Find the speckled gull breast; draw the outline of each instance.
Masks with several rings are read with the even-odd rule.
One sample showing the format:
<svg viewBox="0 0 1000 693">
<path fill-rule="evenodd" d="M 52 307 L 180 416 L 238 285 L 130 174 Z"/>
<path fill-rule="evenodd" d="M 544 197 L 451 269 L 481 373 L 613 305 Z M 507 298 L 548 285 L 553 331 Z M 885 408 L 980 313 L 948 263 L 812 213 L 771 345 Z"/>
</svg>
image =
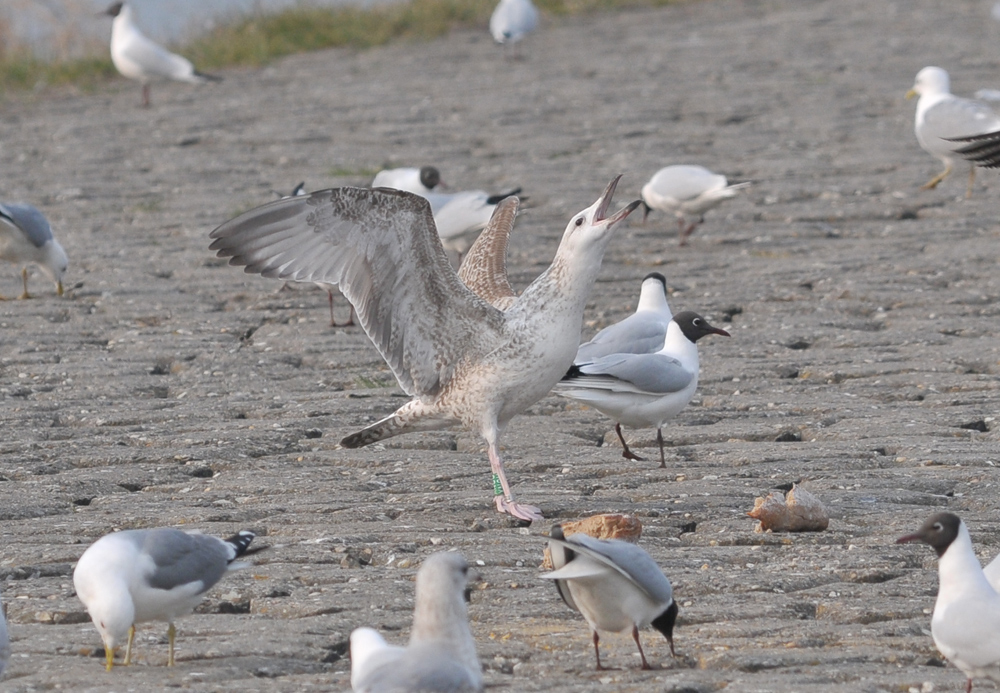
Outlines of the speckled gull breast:
<svg viewBox="0 0 1000 693">
<path fill-rule="evenodd" d="M 144 35 L 136 26 L 130 5 L 124 2 L 116 2 L 107 9 L 106 14 L 114 17 L 110 48 L 112 61 L 119 73 L 128 78 L 139 81 L 142 85 L 143 107 L 150 107 L 150 85 L 152 81 L 171 80 L 197 84 L 212 81 L 221 81 L 219 77 L 198 72 L 186 58 L 168 51 Z"/>
<path fill-rule="evenodd" d="M 466 287 L 452 268 L 438 238 L 428 202 L 419 196 L 386 189 L 342 188 L 276 201 L 241 215 L 213 231 L 211 249 L 234 264 L 269 278 L 335 283 L 354 306 L 361 325 L 392 370 L 401 388 L 414 399 L 386 418 L 341 440 L 343 447 L 356 448 L 406 432 L 436 430 L 460 423 L 481 434 L 487 442 L 497 509 L 524 520 L 540 519 L 539 509 L 515 502 L 500 457 L 499 440 L 510 420 L 546 395 L 569 367 L 576 352 L 585 304 L 614 229 L 639 203 L 634 202 L 610 216 L 606 216 L 620 176 L 611 182 L 598 200 L 570 220 L 552 263 L 505 311 L 497 310 Z"/>
<path fill-rule="evenodd" d="M 352 689 L 356 693 L 475 693 L 483 690 L 481 667 L 468 621 L 466 600 L 469 565 L 459 553 L 436 553 L 426 559 L 417 574 L 415 606 L 410 640 L 406 648 L 389 644 L 372 628 L 358 628 L 351 633 L 350 640 Z"/>
<path fill-rule="evenodd" d="M 947 512 L 937 514 L 928 519 L 917 532 L 898 538 L 897 543 L 920 541 L 931 546 L 938 555 L 939 586 L 931 620 L 931 635 L 938 650 L 967 677 L 966 693 L 971 693 L 974 678 L 986 678 L 1000 683 L 1000 597 L 990 584 L 974 552 L 967 527 L 958 516 Z"/>
<path fill-rule="evenodd" d="M 673 165 L 661 169 L 642 187 L 641 194 L 644 205 L 643 223 L 652 209 L 674 214 L 678 220 L 680 245 L 686 245 L 688 238 L 698 225 L 704 222 L 704 213 L 736 195 L 739 190 L 749 186 L 749 182 L 729 185 L 725 176 L 713 172 L 701 166 L 693 165 Z M 686 222 L 688 217 L 693 217 L 691 223 Z"/>
<path fill-rule="evenodd" d="M 699 369 L 697 341 L 708 334 L 731 336 L 726 331 L 711 325 L 701 316 L 691 311 L 685 311 L 672 318 L 661 349 L 654 354 L 613 354 L 574 365 L 556 387 L 556 394 L 585 403 L 615 420 L 615 430 L 623 446 L 622 457 L 635 460 L 644 459 L 631 452 L 622 434 L 621 424 L 633 427 L 656 427 L 662 468 L 666 467 L 662 431 L 664 423 L 675 416 L 690 402 L 697 388 Z"/>
<path fill-rule="evenodd" d="M 639 629 L 651 625 L 664 634 L 674 655 L 673 632 L 679 609 L 673 597 L 672 585 L 650 555 L 641 547 L 619 540 L 599 540 L 584 534 L 575 534 L 568 538 L 564 536 L 561 526 L 557 525 L 551 529 L 549 545 L 554 571 L 539 576 L 554 581 L 561 597 L 570 608 L 582 613 L 592 630 L 597 671 L 605 669 L 600 660 L 598 631 L 621 632 L 630 630 L 639 651 L 642 669 L 650 669 L 640 643 Z"/>
<path fill-rule="evenodd" d="M 599 332 L 589 341 L 580 345 L 574 363 L 582 363 L 615 353 L 654 353 L 662 348 L 669 324 L 673 316 L 666 297 L 666 279 L 661 273 L 653 272 L 645 276 L 641 284 L 639 301 L 635 312 L 623 320 L 607 327 Z"/>
<path fill-rule="evenodd" d="M 62 247 L 53 235 L 49 222 L 36 207 L 26 204 L 0 204 L 0 258 L 20 266 L 23 286 L 22 299 L 31 298 L 28 289 L 28 266 L 35 265 L 55 283 L 57 294 L 63 296 L 62 279 L 68 267 L 68 258 Z"/>
<path fill-rule="evenodd" d="M 974 185 L 976 160 L 989 151 L 984 146 L 989 137 L 977 141 L 977 136 L 988 135 L 1000 130 L 1000 117 L 987 105 L 974 100 L 957 97 L 950 93 L 950 79 L 948 73 L 940 67 L 929 66 L 922 69 L 917 75 L 913 87 L 907 92 L 906 97 L 919 96 L 915 114 L 915 132 L 918 142 L 923 149 L 940 160 L 945 166 L 945 170 L 923 185 L 921 189 L 933 189 L 951 173 L 959 158 L 966 158 L 971 160 L 966 196 L 971 197 Z M 990 167 L 989 160 L 984 160 L 982 165 Z"/>
<path fill-rule="evenodd" d="M 136 623 L 155 620 L 168 622 L 168 666 L 174 666 L 175 620 L 190 613 L 202 600 L 205 594 L 229 570 L 245 567 L 243 563 L 234 563 L 235 559 L 245 553 L 255 536 L 253 532 L 243 531 L 227 539 L 169 528 L 128 530 L 106 535 L 90 546 L 78 561 L 73 576 L 76 593 L 87 609 L 104 643 L 107 671 L 112 670 L 116 648 L 127 638 L 126 652 L 123 664 L 130 664 Z"/>
</svg>

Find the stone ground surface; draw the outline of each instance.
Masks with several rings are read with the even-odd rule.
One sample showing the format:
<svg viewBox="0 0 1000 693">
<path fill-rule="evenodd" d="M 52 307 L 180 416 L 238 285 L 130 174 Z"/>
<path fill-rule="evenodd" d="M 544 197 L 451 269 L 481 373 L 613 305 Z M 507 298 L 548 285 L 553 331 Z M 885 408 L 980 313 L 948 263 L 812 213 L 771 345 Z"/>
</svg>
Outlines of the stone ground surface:
<svg viewBox="0 0 1000 693">
<path fill-rule="evenodd" d="M 3 199 L 33 201 L 48 214 L 72 260 L 65 299 L 36 279 L 34 300 L 1 303 L 0 571 L 15 651 L 3 690 L 115 690 L 292 691 L 349 689 L 348 633 L 369 624 L 402 642 L 410 628 L 414 569 L 431 552 L 453 547 L 483 566 L 469 612 L 490 689 L 518 691 L 959 691 L 962 673 L 941 661 L 927 632 L 938 578 L 931 549 L 893 541 L 945 507 L 965 518 L 984 559 L 1000 549 L 997 480 L 1000 383 L 997 173 L 984 171 L 969 201 L 961 172 L 930 193 L 917 188 L 940 169 L 912 137 L 913 103 L 902 98 L 920 67 L 934 63 L 950 69 L 956 94 L 998 84 L 1000 26 L 988 18 L 988 1 L 765 0 L 710 2 L 545 21 L 517 61 L 504 61 L 483 30 L 357 53 L 340 50 L 288 58 L 262 70 L 231 70 L 222 85 L 153 87 L 154 108 L 138 109 L 139 87 L 121 80 L 96 93 L 48 92 L 0 101 L 0 165 Z M 633 512 L 646 525 L 642 542 L 671 578 L 681 607 L 675 660 L 655 631 L 644 632 L 647 654 L 661 669 L 642 673 L 630 637 L 605 635 L 604 660 L 620 670 L 595 673 L 587 627 L 538 576 L 544 526 L 514 528 L 491 510 L 486 450 L 477 436 L 463 431 L 408 435 L 362 450 L 337 450 L 336 441 L 405 401 L 385 365 L 359 329 L 329 328 L 324 292 L 276 291 L 277 283 L 231 269 L 207 251 L 207 234 L 219 223 L 305 180 L 311 189 L 367 182 L 382 165 L 437 163 L 454 188 L 523 188 L 529 200 L 510 247 L 513 281 L 520 289 L 548 264 L 569 216 L 593 202 L 612 175 L 625 172 L 618 203 L 625 203 L 657 168 L 670 163 L 699 163 L 754 184 L 745 195 L 710 213 L 688 248 L 677 248 L 675 222 L 661 214 L 623 229 L 611 244 L 586 314 L 585 337 L 633 310 L 641 277 L 654 269 L 668 275 L 674 309 L 696 308 L 734 333 L 702 342 L 702 382 L 696 400 L 667 429 L 669 466 L 623 460 L 605 417 L 552 396 L 514 420 L 503 443 L 514 490 L 556 522 L 600 512 Z M 166 670 L 165 626 L 141 626 L 136 666 L 103 672 L 99 639 L 74 595 L 70 570 L 88 543 L 116 528 L 180 525 L 220 534 L 250 527 L 268 549 L 212 590 L 199 612 L 179 623 L 178 667 Z M 803 477 L 833 515 L 828 532 L 762 536 L 746 515 L 755 497 Z M 628 431 L 639 450 L 655 459 L 654 431 Z M 19 289 L 15 268 L 6 267 L 0 291 L 11 296 Z"/>
</svg>

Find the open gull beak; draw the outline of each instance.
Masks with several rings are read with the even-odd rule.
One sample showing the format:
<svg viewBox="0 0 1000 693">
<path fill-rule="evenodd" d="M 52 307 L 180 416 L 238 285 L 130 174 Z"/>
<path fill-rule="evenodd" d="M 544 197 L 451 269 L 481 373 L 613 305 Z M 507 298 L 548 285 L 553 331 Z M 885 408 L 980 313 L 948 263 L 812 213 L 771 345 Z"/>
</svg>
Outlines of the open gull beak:
<svg viewBox="0 0 1000 693">
<path fill-rule="evenodd" d="M 618 174 L 608 185 L 599 201 L 599 203 L 594 215 L 593 223 L 598 223 L 606 220 L 609 226 L 616 224 L 624 219 L 641 204 L 641 201 L 635 201 L 620 210 L 609 218 L 605 216 L 609 208 L 618 183 L 623 174 Z"/>
</svg>

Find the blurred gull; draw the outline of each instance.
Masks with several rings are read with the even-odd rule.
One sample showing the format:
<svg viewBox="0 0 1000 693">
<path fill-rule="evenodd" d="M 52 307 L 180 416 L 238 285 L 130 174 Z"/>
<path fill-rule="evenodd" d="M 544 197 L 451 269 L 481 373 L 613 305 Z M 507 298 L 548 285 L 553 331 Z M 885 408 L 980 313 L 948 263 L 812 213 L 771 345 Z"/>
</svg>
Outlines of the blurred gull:
<svg viewBox="0 0 1000 693">
<path fill-rule="evenodd" d="M 250 272 L 273 278 L 335 283 L 355 307 L 361 325 L 395 375 L 401 388 L 413 398 L 391 415 L 341 440 L 342 447 L 356 448 L 408 432 L 436 430 L 460 423 L 481 434 L 488 444 L 496 509 L 526 521 L 542 518 L 539 509 L 514 501 L 501 459 L 499 441 L 510 420 L 546 395 L 569 367 L 576 352 L 585 304 L 615 227 L 638 205 L 636 201 L 610 216 L 606 216 L 620 176 L 611 182 L 597 201 L 570 219 L 552 264 L 503 312 L 470 291 L 451 267 L 436 232 L 428 201 L 415 195 L 387 189 L 342 188 L 274 202 L 241 215 L 213 231 L 211 249 Z"/>
<path fill-rule="evenodd" d="M 490 20 L 490 33 L 496 42 L 505 46 L 518 43 L 528 34 L 536 29 L 538 22 L 538 11 L 530 0 L 500 0 L 493 13 Z"/>
<path fill-rule="evenodd" d="M 736 195 L 737 191 L 750 185 L 749 181 L 728 186 L 726 177 L 696 165 L 673 165 L 661 169 L 642 187 L 641 194 L 644 205 L 643 223 L 652 209 L 674 214 L 678 220 L 680 245 L 686 245 L 688 238 L 697 226 L 704 221 L 704 213 Z M 695 217 L 694 221 L 686 225 L 686 217 Z"/>
<path fill-rule="evenodd" d="M 86 607 L 104 643 L 107 671 L 112 669 L 115 649 L 127 638 L 126 652 L 123 664 L 130 664 L 136 623 L 154 620 L 168 622 L 168 666 L 174 665 L 175 620 L 192 612 L 207 592 L 227 571 L 247 566 L 233 561 L 245 552 L 256 535 L 244 530 L 227 539 L 169 528 L 128 530 L 106 535 L 90 546 L 77 562 L 73 577 L 77 595 Z"/>
<path fill-rule="evenodd" d="M 950 93 L 950 82 L 948 73 L 940 67 L 927 66 L 918 73 L 914 84 L 905 97 L 919 96 L 915 117 L 915 135 L 921 147 L 944 163 L 945 170 L 923 185 L 921 189 L 933 189 L 950 174 L 959 158 L 970 158 L 968 150 L 976 149 L 965 143 L 979 136 L 1000 131 L 1000 117 L 987 105 L 974 100 L 957 97 Z M 970 165 L 966 197 L 971 197 L 975 178 L 975 162 Z"/>
<path fill-rule="evenodd" d="M 956 515 L 946 512 L 937 514 L 928 519 L 916 533 L 900 537 L 896 543 L 919 541 L 930 545 L 938 555 L 939 586 L 931 621 L 931 632 L 935 645 L 943 655 L 967 676 L 966 692 L 971 693 L 974 678 L 987 678 L 1000 683 L 1000 596 L 990 584 L 974 552 L 967 527 Z"/>
<path fill-rule="evenodd" d="M 354 693 L 471 693 L 483 690 L 481 667 L 468 621 L 466 602 L 469 565 L 459 553 L 436 553 L 426 559 L 417 574 L 415 610 L 409 643 L 405 648 L 387 644 L 378 632 L 368 627 L 355 629 L 350 635 L 351 669 L 351 683 Z"/>
<path fill-rule="evenodd" d="M 150 91 L 149 86 L 151 81 L 171 80 L 197 84 L 212 81 L 221 81 L 220 77 L 197 72 L 186 58 L 168 51 L 145 36 L 135 25 L 132 10 L 129 4 L 124 2 L 116 2 L 106 10 L 106 14 L 114 17 L 110 48 L 112 60 L 116 68 L 123 76 L 141 82 L 143 93 L 143 107 L 150 107 Z"/>
<path fill-rule="evenodd" d="M 30 298 L 28 290 L 28 265 L 35 265 L 55 283 L 57 294 L 63 296 L 62 279 L 68 267 L 68 259 L 63 249 L 53 236 L 49 222 L 37 208 L 27 204 L 0 204 L 0 258 L 22 267 L 23 294 L 19 298 L 24 299 Z"/>
<path fill-rule="evenodd" d="M 634 544 L 619 540 L 599 540 L 582 533 L 566 538 L 560 526 L 556 525 L 551 529 L 549 545 L 554 571 L 539 576 L 554 581 L 561 597 L 570 608 L 581 613 L 591 627 L 597 670 L 605 670 L 600 661 L 598 631 L 621 632 L 629 630 L 639 650 L 642 669 L 650 669 L 640 643 L 639 629 L 651 625 L 665 636 L 674 655 L 673 631 L 679 609 L 673 598 L 671 583 L 646 551 Z"/>
<path fill-rule="evenodd" d="M 386 187 L 422 195 L 431 192 L 438 186 L 443 186 L 439 170 L 433 166 L 424 166 L 420 168 L 404 168 L 386 169 L 378 172 L 372 182 L 371 187 Z"/>
<path fill-rule="evenodd" d="M 697 388 L 699 369 L 697 341 L 710 334 L 730 336 L 726 331 L 711 325 L 702 316 L 686 310 L 672 318 L 662 347 L 658 352 L 650 354 L 619 353 L 597 358 L 585 363 L 576 363 L 555 388 L 556 394 L 585 403 L 615 420 L 615 430 L 623 446 L 622 457 L 635 460 L 644 459 L 631 452 L 622 434 L 621 424 L 637 428 L 656 427 L 662 468 L 666 467 L 662 431 L 664 423 L 675 416 L 689 403 Z"/>
<path fill-rule="evenodd" d="M 7 624 L 2 600 L 0 600 L 0 677 L 1 679 L 10 659 L 11 651 Z"/>
<path fill-rule="evenodd" d="M 598 358 L 618 353 L 631 353 L 635 354 L 654 353 L 660 350 L 663 346 L 669 324 L 673 316 L 666 297 L 666 279 L 661 273 L 653 272 L 645 276 L 641 284 L 639 301 L 635 312 L 623 320 L 607 327 L 599 332 L 589 341 L 580 345 L 574 363 L 578 364 L 592 361 Z"/>
</svg>

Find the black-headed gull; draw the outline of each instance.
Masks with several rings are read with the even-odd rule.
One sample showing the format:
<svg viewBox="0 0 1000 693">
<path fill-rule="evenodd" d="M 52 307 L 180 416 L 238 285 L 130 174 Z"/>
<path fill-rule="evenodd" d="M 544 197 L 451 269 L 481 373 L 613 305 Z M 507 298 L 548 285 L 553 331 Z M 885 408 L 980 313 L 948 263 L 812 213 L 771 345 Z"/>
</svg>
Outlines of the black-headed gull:
<svg viewBox="0 0 1000 693">
<path fill-rule="evenodd" d="M 220 77 L 197 72 L 189 60 L 167 50 L 144 35 L 135 24 L 131 6 L 125 2 L 115 2 L 106 10 L 106 14 L 114 17 L 110 48 L 112 61 L 119 73 L 128 78 L 139 81 L 142 85 L 143 107 L 150 107 L 150 82 L 155 81 L 171 80 L 197 84 L 213 81 L 221 81 Z"/>
<path fill-rule="evenodd" d="M 466 602 L 469 565 L 460 554 L 444 552 L 435 554 L 426 559 L 416 575 L 416 601 L 410 639 L 406 648 L 388 644 L 376 630 L 367 627 L 355 629 L 350 635 L 351 683 L 354 693 L 475 693 L 483 690 L 481 667 L 468 621 Z"/>
<path fill-rule="evenodd" d="M 386 187 L 418 194 L 423 194 L 431 192 L 439 186 L 443 186 L 440 173 L 436 167 L 427 165 L 419 168 L 408 167 L 382 170 L 377 173 L 372 182 L 371 187 Z"/>
<path fill-rule="evenodd" d="M 921 189 L 933 189 L 951 173 L 959 158 L 966 156 L 961 150 L 969 148 L 968 144 L 951 140 L 970 138 L 1000 130 L 1000 117 L 987 105 L 980 102 L 955 96 L 950 93 L 950 81 L 948 73 L 940 67 L 928 66 L 918 72 L 914 85 L 906 94 L 907 98 L 918 96 L 915 118 L 915 135 L 921 147 L 945 165 L 945 170 L 923 185 Z M 971 163 L 966 195 L 971 198 L 975 177 L 975 164 Z"/>
<path fill-rule="evenodd" d="M 750 185 L 749 181 L 728 186 L 726 177 L 696 165 L 672 165 L 661 169 L 642 187 L 641 194 L 644 205 L 643 223 L 652 209 L 674 214 L 678 220 L 680 245 L 686 245 L 688 238 L 697 226 L 704 221 L 704 213 L 736 195 L 737 191 Z M 693 217 L 693 221 L 687 222 L 688 217 Z"/>
<path fill-rule="evenodd" d="M 621 424 L 636 428 L 656 427 L 662 467 L 666 467 L 662 431 L 664 423 L 675 416 L 689 403 L 697 388 L 699 369 L 697 341 L 710 334 L 730 336 L 727 331 L 713 326 L 695 312 L 685 311 L 672 318 L 661 350 L 651 354 L 614 354 L 575 364 L 556 387 L 556 394 L 583 402 L 615 420 L 615 429 L 623 446 L 622 456 L 628 459 L 643 460 L 629 450 L 621 430 Z"/>
<path fill-rule="evenodd" d="M 641 657 L 642 669 L 650 669 L 639 640 L 639 629 L 651 625 L 665 636 L 674 655 L 673 632 L 679 609 L 673 598 L 671 583 L 646 551 L 632 543 L 614 539 L 600 540 L 581 533 L 566 538 L 557 524 L 551 529 L 549 545 L 554 571 L 540 576 L 544 579 L 554 580 L 560 595 L 568 606 L 582 614 L 592 629 L 597 670 L 604 670 L 600 660 L 598 631 L 619 632 L 630 630 Z"/>
<path fill-rule="evenodd" d="M 104 643 L 107 671 L 112 669 L 116 648 L 127 639 L 124 664 L 130 664 L 136 624 L 147 621 L 168 621 L 168 666 L 174 665 L 175 620 L 192 612 L 210 588 L 218 582 L 227 571 L 246 566 L 233 561 L 246 551 L 255 536 L 253 532 L 243 531 L 227 539 L 169 528 L 127 530 L 104 536 L 87 549 L 77 563 L 73 576 L 76 593 L 85 606 Z"/>
<path fill-rule="evenodd" d="M 668 327 L 673 316 L 667 300 L 666 291 L 666 279 L 661 273 L 653 272 L 646 275 L 641 283 L 639 301 L 635 312 L 623 320 L 601 330 L 591 340 L 580 345 L 574 363 L 585 363 L 604 356 L 619 353 L 653 353 L 662 349 Z"/>
<path fill-rule="evenodd" d="M 355 448 L 411 431 L 435 430 L 461 423 L 482 435 L 488 444 L 496 508 L 526 521 L 542 518 L 539 509 L 515 502 L 506 478 L 498 442 L 510 420 L 546 395 L 571 365 L 582 324 L 583 310 L 613 231 L 640 203 L 633 202 L 609 217 L 607 213 L 620 176 L 614 179 L 596 202 L 570 219 L 552 264 L 503 312 L 469 291 L 452 268 L 438 238 L 428 201 L 416 195 L 387 189 L 340 188 L 277 201 L 247 212 L 212 231 L 211 249 L 247 271 L 272 278 L 335 283 L 356 309 L 361 325 L 392 370 L 401 388 L 414 398 L 391 415 L 341 440 L 342 447 Z"/>
<path fill-rule="evenodd" d="M 530 0 L 500 0 L 491 17 L 489 26 L 491 35 L 497 43 L 504 45 L 515 44 L 537 28 L 538 20 L 538 11 Z"/>
<path fill-rule="evenodd" d="M 55 283 L 57 294 L 63 296 L 62 279 L 68 267 L 68 258 L 61 245 L 53 236 L 49 222 L 36 207 L 26 204 L 0 204 L 0 259 L 13 263 L 21 267 L 23 288 L 22 299 L 30 298 L 28 290 L 28 266 L 35 265 Z"/>
</svg>

